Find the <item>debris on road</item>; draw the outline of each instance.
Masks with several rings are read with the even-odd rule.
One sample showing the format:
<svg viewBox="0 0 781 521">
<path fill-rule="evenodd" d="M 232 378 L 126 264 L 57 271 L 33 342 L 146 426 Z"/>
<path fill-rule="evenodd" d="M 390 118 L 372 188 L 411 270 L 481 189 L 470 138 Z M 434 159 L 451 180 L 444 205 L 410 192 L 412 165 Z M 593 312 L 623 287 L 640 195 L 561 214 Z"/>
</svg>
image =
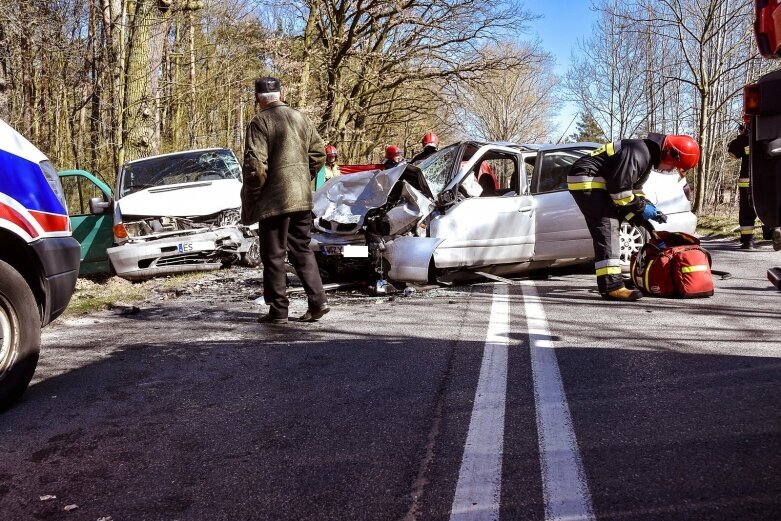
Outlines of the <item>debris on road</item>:
<svg viewBox="0 0 781 521">
<path fill-rule="evenodd" d="M 56 496 L 54 495 L 44 495 L 39 497 L 40 501 L 46 501 L 56 499 Z"/>
<path fill-rule="evenodd" d="M 78 505 L 74 504 L 69 504 L 71 505 L 67 505 L 62 509 L 67 512 L 74 510 L 79 508 Z"/>
</svg>

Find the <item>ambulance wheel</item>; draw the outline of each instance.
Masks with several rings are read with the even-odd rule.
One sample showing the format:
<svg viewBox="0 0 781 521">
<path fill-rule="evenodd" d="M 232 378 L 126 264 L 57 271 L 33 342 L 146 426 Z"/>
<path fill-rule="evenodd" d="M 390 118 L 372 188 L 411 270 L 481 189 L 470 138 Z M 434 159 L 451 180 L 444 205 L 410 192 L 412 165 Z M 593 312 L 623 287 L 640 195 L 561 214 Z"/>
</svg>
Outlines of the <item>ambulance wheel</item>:
<svg viewBox="0 0 781 521">
<path fill-rule="evenodd" d="M 29 384 L 37 364 L 40 347 L 41 322 L 34 295 L 23 277 L 7 263 L 0 261 L 0 411 L 7 409 L 23 392 Z"/>
<path fill-rule="evenodd" d="M 648 234 L 646 230 L 640 227 L 631 224 L 627 222 L 622 222 L 620 226 L 619 241 L 620 239 L 620 257 L 622 272 L 628 272 L 630 267 L 630 261 L 632 254 L 638 252 L 646 242 L 648 238 Z"/>
</svg>

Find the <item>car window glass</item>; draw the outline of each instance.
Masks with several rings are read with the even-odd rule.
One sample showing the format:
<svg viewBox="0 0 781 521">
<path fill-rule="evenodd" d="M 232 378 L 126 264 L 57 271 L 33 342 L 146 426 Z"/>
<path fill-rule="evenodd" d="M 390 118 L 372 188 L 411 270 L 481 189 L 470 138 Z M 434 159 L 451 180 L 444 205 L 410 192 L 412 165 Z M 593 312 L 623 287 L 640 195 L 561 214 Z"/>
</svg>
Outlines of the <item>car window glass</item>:
<svg viewBox="0 0 781 521">
<path fill-rule="evenodd" d="M 209 151 L 200 151 L 157 157 L 126 164 L 122 169 L 120 192 L 121 196 L 125 196 L 131 193 L 148 188 L 159 186 L 193 182 L 213 181 L 227 179 L 240 179 L 241 170 L 238 162 L 230 150 L 213 150 Z"/>
<path fill-rule="evenodd" d="M 89 202 L 90 198 L 98 197 L 105 201 L 105 196 L 98 186 L 88 179 L 82 176 L 67 176 L 60 179 L 66 199 L 68 208 L 68 214 L 73 216 L 90 214 Z"/>
<path fill-rule="evenodd" d="M 433 194 L 438 194 L 444 187 L 448 181 L 452 166 L 456 158 L 458 151 L 458 146 L 452 145 L 441 150 L 422 161 L 417 165 L 423 172 L 425 178 Z"/>
<path fill-rule="evenodd" d="M 493 151 L 488 151 L 481 160 L 474 164 L 470 170 L 468 177 L 474 174 L 482 190 L 479 197 L 491 197 L 508 195 L 512 193 L 519 194 L 520 190 L 519 164 L 517 156 Z"/>
<path fill-rule="evenodd" d="M 588 149 L 569 149 L 565 150 L 558 150 L 542 153 L 542 158 L 537 175 L 536 184 L 534 193 L 543 193 L 563 190 L 567 190 L 567 176 L 574 162 L 586 153 Z"/>
</svg>

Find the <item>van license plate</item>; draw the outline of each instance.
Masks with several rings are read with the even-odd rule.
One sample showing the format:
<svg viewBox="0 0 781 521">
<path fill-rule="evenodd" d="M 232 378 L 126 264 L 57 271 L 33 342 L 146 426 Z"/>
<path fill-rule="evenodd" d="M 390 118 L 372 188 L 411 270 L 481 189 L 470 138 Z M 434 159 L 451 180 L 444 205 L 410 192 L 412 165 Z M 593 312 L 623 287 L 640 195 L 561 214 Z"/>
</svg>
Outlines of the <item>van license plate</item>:
<svg viewBox="0 0 781 521">
<path fill-rule="evenodd" d="M 323 246 L 325 245 L 321 246 L 321 252 L 325 255 L 342 255 L 343 253 L 343 247 L 341 246 Z"/>
<path fill-rule="evenodd" d="M 177 248 L 179 253 L 184 253 L 193 251 L 193 243 L 179 243 Z"/>
</svg>

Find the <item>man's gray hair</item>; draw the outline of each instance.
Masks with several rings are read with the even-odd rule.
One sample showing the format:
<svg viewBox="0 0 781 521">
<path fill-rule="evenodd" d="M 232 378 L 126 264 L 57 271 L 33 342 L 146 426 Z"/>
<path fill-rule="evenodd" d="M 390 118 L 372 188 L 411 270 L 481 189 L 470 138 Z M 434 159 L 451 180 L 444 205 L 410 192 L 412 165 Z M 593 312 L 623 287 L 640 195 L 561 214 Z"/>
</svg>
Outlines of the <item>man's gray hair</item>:
<svg viewBox="0 0 781 521">
<path fill-rule="evenodd" d="M 276 101 L 280 101 L 281 97 L 280 92 L 270 92 L 266 93 L 257 93 L 257 96 L 260 102 L 265 103 L 270 103 Z"/>
</svg>

